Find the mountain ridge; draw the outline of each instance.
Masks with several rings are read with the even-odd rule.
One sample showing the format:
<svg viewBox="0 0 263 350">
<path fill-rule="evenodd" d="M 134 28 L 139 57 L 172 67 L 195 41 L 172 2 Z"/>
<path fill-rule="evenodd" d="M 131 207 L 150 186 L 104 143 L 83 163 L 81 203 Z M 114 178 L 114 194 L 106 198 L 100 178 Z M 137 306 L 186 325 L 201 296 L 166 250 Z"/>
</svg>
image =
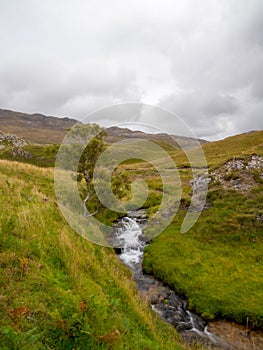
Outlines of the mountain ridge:
<svg viewBox="0 0 263 350">
<path fill-rule="evenodd" d="M 44 144 L 61 143 L 69 128 L 71 128 L 77 123 L 81 123 L 81 121 L 67 117 L 62 118 L 50 116 L 46 116 L 40 113 L 29 114 L 21 112 L 18 112 L 6 109 L 0 109 L 0 130 L 5 133 L 14 134 L 18 137 L 22 137 L 29 143 Z M 209 142 L 205 140 L 189 137 L 174 135 L 169 135 L 165 133 L 151 134 L 138 130 L 134 131 L 127 128 L 121 128 L 114 126 L 107 128 L 108 135 L 105 140 L 108 143 L 112 143 L 117 142 L 124 138 L 146 138 L 155 141 L 163 142 L 171 146 L 176 147 L 191 148 L 195 146 L 197 141 L 203 144 Z"/>
<path fill-rule="evenodd" d="M 0 130 L 6 133 L 14 134 L 19 137 L 23 137 L 27 142 L 42 144 L 59 143 L 63 140 L 68 128 L 70 128 L 79 121 L 72 119 L 67 117 L 61 118 L 50 116 L 46 116 L 42 114 L 38 113 L 30 114 L 19 112 L 14 111 L 6 109 L 0 109 Z"/>
</svg>

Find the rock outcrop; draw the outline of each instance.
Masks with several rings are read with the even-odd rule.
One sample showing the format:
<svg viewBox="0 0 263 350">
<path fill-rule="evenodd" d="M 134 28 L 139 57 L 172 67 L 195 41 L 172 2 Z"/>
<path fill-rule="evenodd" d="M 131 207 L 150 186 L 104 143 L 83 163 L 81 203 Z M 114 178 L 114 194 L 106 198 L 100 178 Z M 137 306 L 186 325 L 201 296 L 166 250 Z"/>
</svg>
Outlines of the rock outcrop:
<svg viewBox="0 0 263 350">
<path fill-rule="evenodd" d="M 232 159 L 227 162 L 222 166 L 217 169 L 211 173 L 211 177 L 212 177 L 214 181 L 217 181 L 222 184 L 225 189 L 233 189 L 242 192 L 250 191 L 253 188 L 259 183 L 263 182 L 263 157 L 258 155 L 253 155 L 247 159 Z"/>
<path fill-rule="evenodd" d="M 24 139 L 20 138 L 15 135 L 11 134 L 6 134 L 1 131 L 0 132 L 0 151 L 9 153 L 9 155 L 16 159 L 27 158 L 25 159 L 31 158 L 31 154 L 23 149 L 23 146 L 27 145 L 27 143 Z"/>
<path fill-rule="evenodd" d="M 219 182 L 227 190 L 233 189 L 242 193 L 249 191 L 255 187 L 260 183 L 263 183 L 263 157 L 258 155 L 253 155 L 246 159 L 235 158 L 230 160 L 212 172 L 207 174 L 200 174 L 190 181 L 190 184 L 192 191 L 191 205 L 182 206 L 183 209 L 188 209 L 193 212 L 199 212 L 211 207 L 211 204 L 206 201 L 206 195 L 210 182 L 214 183 Z M 263 222 L 263 218 L 262 215 L 257 218 L 259 222 Z"/>
</svg>

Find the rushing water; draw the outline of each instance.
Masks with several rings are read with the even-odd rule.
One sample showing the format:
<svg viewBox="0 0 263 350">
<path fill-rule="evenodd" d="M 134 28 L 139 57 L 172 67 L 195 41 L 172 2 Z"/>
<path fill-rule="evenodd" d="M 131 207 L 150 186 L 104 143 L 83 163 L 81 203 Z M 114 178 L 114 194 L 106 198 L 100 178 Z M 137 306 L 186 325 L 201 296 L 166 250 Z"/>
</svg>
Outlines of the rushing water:
<svg viewBox="0 0 263 350">
<path fill-rule="evenodd" d="M 211 347 L 229 349 L 226 343 L 217 336 L 208 331 L 206 322 L 200 317 L 192 313 L 187 307 L 187 301 L 175 294 L 175 292 L 165 286 L 159 281 L 152 277 L 144 274 L 142 270 L 142 262 L 144 249 L 148 242 L 143 235 L 143 227 L 146 222 L 145 216 L 142 212 L 138 213 L 134 213 L 129 213 L 129 217 L 123 218 L 116 226 L 114 237 L 115 242 L 121 247 L 118 251 L 120 260 L 132 270 L 133 274 L 139 293 L 147 299 L 151 307 L 162 319 L 171 324 L 176 328 L 186 342 L 200 342 Z"/>
</svg>

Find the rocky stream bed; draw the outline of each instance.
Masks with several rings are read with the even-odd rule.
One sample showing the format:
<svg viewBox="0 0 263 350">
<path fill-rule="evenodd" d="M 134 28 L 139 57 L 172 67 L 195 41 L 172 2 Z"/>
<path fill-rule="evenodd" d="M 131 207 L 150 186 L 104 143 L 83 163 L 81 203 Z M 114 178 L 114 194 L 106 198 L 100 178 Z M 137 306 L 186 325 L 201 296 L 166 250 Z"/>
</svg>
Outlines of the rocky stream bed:
<svg viewBox="0 0 263 350">
<path fill-rule="evenodd" d="M 142 261 L 145 246 L 148 244 L 147 240 L 143 235 L 143 228 L 146 223 L 146 214 L 142 211 L 137 212 L 131 212 L 116 224 L 113 238 L 115 246 L 120 246 L 116 250 L 120 260 L 131 269 L 139 293 L 142 298 L 147 301 L 151 308 L 155 312 L 165 321 L 173 325 L 181 335 L 183 339 L 186 343 L 201 343 L 208 348 L 230 350 L 258 350 L 263 349 L 263 338 L 262 333 L 251 331 L 245 327 L 230 322 L 222 321 L 217 321 L 208 323 L 188 309 L 188 301 L 179 296 L 172 290 L 153 277 L 145 274 L 142 269 Z"/>
</svg>

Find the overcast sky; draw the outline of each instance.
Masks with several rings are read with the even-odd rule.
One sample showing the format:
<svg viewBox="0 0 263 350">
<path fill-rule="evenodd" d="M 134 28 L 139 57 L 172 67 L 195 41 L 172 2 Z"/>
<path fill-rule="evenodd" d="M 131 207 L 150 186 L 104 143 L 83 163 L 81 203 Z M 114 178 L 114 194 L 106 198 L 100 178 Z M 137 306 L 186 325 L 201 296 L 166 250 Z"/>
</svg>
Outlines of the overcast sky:
<svg viewBox="0 0 263 350">
<path fill-rule="evenodd" d="M 150 0 L 131 1 L 119 0 L 0 0 L 0 107 L 29 113 L 38 112 L 50 115 L 82 118 L 95 110 L 112 104 L 126 102 L 141 102 L 161 106 L 176 114 L 189 124 L 196 135 L 210 140 L 256 129 L 263 129 L 263 0 Z M 172 122 L 160 117 L 158 124 L 159 128 L 175 133 Z M 105 120 L 91 120 L 107 124 L 126 120 L 122 115 L 119 120 L 110 115 Z M 137 121 L 151 124 L 151 115 L 144 119 L 139 114 Z"/>
</svg>

